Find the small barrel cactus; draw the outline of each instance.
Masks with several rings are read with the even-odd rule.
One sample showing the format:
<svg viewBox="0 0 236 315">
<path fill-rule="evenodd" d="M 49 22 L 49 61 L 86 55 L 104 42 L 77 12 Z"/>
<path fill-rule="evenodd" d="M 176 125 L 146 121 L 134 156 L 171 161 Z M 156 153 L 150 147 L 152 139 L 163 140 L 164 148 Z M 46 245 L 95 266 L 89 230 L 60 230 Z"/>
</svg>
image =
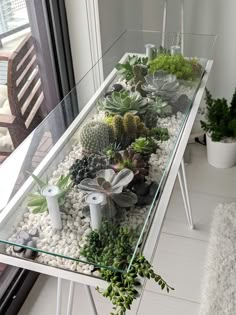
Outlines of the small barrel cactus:
<svg viewBox="0 0 236 315">
<path fill-rule="evenodd" d="M 112 142 L 110 128 L 106 123 L 97 121 L 91 121 L 82 127 L 79 138 L 80 142 L 84 151 L 88 153 L 97 153 L 101 152 Z"/>
</svg>

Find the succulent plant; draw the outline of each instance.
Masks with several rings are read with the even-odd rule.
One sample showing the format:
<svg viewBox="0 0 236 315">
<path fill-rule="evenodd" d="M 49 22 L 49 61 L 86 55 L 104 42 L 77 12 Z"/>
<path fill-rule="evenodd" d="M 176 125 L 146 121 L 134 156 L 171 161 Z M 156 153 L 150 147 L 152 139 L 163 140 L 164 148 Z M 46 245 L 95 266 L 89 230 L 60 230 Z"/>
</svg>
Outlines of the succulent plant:
<svg viewBox="0 0 236 315">
<path fill-rule="evenodd" d="M 179 88 L 179 83 L 176 78 L 176 76 L 169 74 L 165 71 L 160 70 L 152 74 L 150 74 L 145 77 L 146 83 L 142 85 L 142 89 L 147 92 L 149 97 L 158 96 L 164 100 L 171 100 L 176 94 Z"/>
<path fill-rule="evenodd" d="M 106 169 L 109 164 L 107 157 L 96 154 L 91 154 L 87 156 L 86 156 L 81 159 L 77 159 L 73 164 L 70 169 L 70 174 L 74 183 L 78 184 L 85 178 L 95 178 L 96 176 L 96 172 L 102 169 Z"/>
<path fill-rule="evenodd" d="M 99 170 L 95 179 L 91 179 L 89 178 L 82 180 L 78 186 L 80 189 L 89 193 L 94 191 L 102 193 L 106 197 L 107 203 L 111 209 L 116 203 L 120 207 L 130 207 L 134 205 L 137 201 L 137 195 L 129 191 L 123 192 L 123 189 L 128 186 L 128 185 L 133 179 L 134 175 L 132 171 L 128 169 L 124 169 L 120 171 L 117 175 L 114 170 L 111 169 Z"/>
<path fill-rule="evenodd" d="M 43 181 L 39 178 L 33 174 L 31 174 L 31 175 L 36 182 L 39 188 L 39 191 L 32 193 L 29 194 L 29 197 L 27 201 L 27 206 L 34 214 L 41 213 L 42 213 L 48 210 L 47 205 L 46 197 L 41 194 L 41 189 L 45 187 L 48 183 Z M 72 182 L 69 175 L 67 176 L 61 176 L 55 184 L 55 186 L 59 187 L 60 192 L 58 196 L 59 205 L 61 206 L 64 204 L 65 200 L 65 196 L 67 192 L 71 187 L 72 186 Z"/>
<path fill-rule="evenodd" d="M 126 168 L 131 170 L 134 174 L 134 178 L 133 182 L 142 181 L 143 181 L 148 174 L 147 164 L 139 153 L 136 153 L 130 148 L 123 151 L 125 152 L 122 153 L 116 153 L 114 158 L 116 162 L 116 164 L 112 165 L 112 168 L 116 171 L 121 171 L 121 170 Z"/>
<path fill-rule="evenodd" d="M 137 139 L 131 144 L 131 148 L 137 153 L 139 153 L 145 155 L 149 155 L 156 152 L 156 151 L 158 147 L 157 142 L 156 144 L 155 140 L 150 137 L 146 138 L 141 137 Z"/>
<path fill-rule="evenodd" d="M 119 115 L 112 116 L 112 120 L 109 119 L 109 124 L 112 130 L 115 141 L 121 145 L 121 148 L 125 148 L 134 140 L 138 137 L 143 136 L 147 136 L 149 131 L 141 120 L 140 117 L 128 112 L 123 117 Z"/>
<path fill-rule="evenodd" d="M 149 59 L 145 57 L 143 58 L 134 55 L 132 56 L 128 56 L 128 58 L 126 62 L 121 64 L 122 63 L 118 63 L 116 66 L 116 68 L 121 77 L 121 79 L 128 81 L 132 80 L 134 77 L 133 67 L 136 65 L 140 65 L 147 66 L 148 60 Z"/>
<path fill-rule="evenodd" d="M 111 136 L 111 132 L 110 128 L 106 123 L 99 121 L 91 121 L 84 125 L 81 130 L 79 137 L 81 145 L 84 151 L 88 153 L 99 153 L 103 151 L 112 141 Z"/>
<path fill-rule="evenodd" d="M 154 74 L 156 71 L 163 70 L 170 74 L 174 75 L 179 79 L 185 80 L 192 81 L 200 77 L 202 71 L 202 67 L 198 62 L 197 58 L 188 59 L 181 55 L 170 55 L 165 53 L 163 54 L 159 54 L 156 59 L 152 60 L 149 64 L 149 73 Z"/>
<path fill-rule="evenodd" d="M 163 142 L 161 141 L 167 141 L 169 139 L 169 135 L 168 130 L 167 128 L 155 127 L 157 128 L 152 128 L 149 135 L 155 139 L 155 140 Z"/>
<path fill-rule="evenodd" d="M 147 67 L 145 67 L 142 65 L 141 65 L 138 64 L 133 66 L 133 72 L 134 76 L 132 81 L 130 81 L 131 89 L 132 92 L 136 92 L 135 91 L 139 92 L 142 96 L 142 97 L 146 97 L 147 93 L 142 89 L 142 86 L 145 82 L 145 77 L 148 73 Z"/>
<path fill-rule="evenodd" d="M 148 106 L 148 101 L 147 99 L 142 97 L 139 92 L 136 92 L 123 91 L 119 92 L 114 92 L 109 96 L 104 99 L 104 100 L 99 102 L 99 108 L 104 111 L 110 113 L 110 115 L 119 115 L 124 116 L 125 113 L 130 112 L 136 115 L 137 114 L 141 114 L 139 115 L 145 114 L 146 111 Z"/>
<path fill-rule="evenodd" d="M 113 143 L 111 144 L 107 147 L 105 148 L 103 152 L 106 157 L 111 161 L 114 160 L 116 153 L 120 151 L 121 149 L 121 145 L 116 143 Z"/>
</svg>

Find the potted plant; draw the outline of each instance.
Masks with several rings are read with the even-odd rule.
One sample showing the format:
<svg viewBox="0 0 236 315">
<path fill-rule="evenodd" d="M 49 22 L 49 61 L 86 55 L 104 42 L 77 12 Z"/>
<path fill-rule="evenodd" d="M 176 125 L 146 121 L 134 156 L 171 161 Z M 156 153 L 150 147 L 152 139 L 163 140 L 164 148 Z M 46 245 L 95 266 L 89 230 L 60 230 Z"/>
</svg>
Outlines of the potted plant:
<svg viewBox="0 0 236 315">
<path fill-rule="evenodd" d="M 233 167 L 236 163 L 236 88 L 230 105 L 228 105 L 226 99 L 213 99 L 211 94 L 207 89 L 205 99 L 207 104 L 206 121 L 201 121 L 201 125 L 203 129 L 206 133 L 207 141 L 207 156 L 209 164 L 215 167 L 220 168 L 228 168 Z"/>
</svg>

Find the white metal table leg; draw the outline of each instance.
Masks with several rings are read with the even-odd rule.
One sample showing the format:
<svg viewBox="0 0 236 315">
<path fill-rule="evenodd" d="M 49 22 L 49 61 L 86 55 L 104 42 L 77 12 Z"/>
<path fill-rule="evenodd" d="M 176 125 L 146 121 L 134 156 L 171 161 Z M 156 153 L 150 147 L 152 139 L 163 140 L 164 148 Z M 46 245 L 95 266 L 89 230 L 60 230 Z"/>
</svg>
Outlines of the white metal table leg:
<svg viewBox="0 0 236 315">
<path fill-rule="evenodd" d="M 61 304 L 62 288 L 62 279 L 60 278 L 58 278 L 57 291 L 57 300 L 56 311 L 56 315 L 61 315 Z"/>
<path fill-rule="evenodd" d="M 180 185 L 182 195 L 185 209 L 188 223 L 191 229 L 194 229 L 194 226 L 192 216 L 191 207 L 190 203 L 189 194 L 186 177 L 185 168 L 183 159 L 182 158 L 181 167 L 178 172 L 178 177 Z M 181 176 L 181 172 L 182 170 L 182 174 Z"/>
<path fill-rule="evenodd" d="M 68 300 L 67 311 L 67 315 L 71 315 L 72 313 L 73 301 L 74 293 L 74 289 L 75 283 L 72 281 L 70 281 L 69 293 Z"/>
<path fill-rule="evenodd" d="M 95 303 L 94 302 L 94 301 L 91 290 L 89 286 L 85 285 L 85 289 L 87 293 L 90 304 L 92 308 L 92 313 L 90 314 L 97 315 L 98 315 Z"/>
</svg>

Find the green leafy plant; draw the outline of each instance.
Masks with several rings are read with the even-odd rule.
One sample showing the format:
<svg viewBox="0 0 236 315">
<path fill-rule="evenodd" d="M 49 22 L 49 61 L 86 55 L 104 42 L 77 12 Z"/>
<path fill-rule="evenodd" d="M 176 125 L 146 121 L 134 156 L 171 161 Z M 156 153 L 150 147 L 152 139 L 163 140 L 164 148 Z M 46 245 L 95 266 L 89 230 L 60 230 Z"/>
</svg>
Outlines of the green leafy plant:
<svg viewBox="0 0 236 315">
<path fill-rule="evenodd" d="M 123 91 L 119 92 L 114 92 L 109 96 L 107 96 L 104 100 L 99 102 L 99 108 L 103 111 L 110 113 L 110 115 L 119 115 L 124 116 L 125 113 L 129 112 L 135 114 L 133 115 L 139 114 L 143 114 L 146 112 L 148 105 L 148 99 L 142 97 L 139 92 L 134 92 L 134 93 L 127 91 Z"/>
<path fill-rule="evenodd" d="M 142 65 L 146 66 L 148 62 L 148 58 L 146 57 L 142 57 L 142 58 L 135 55 L 131 56 L 128 56 L 128 58 L 126 62 L 124 63 L 118 63 L 116 66 L 116 68 L 121 76 L 121 78 L 127 80 L 125 81 L 129 81 L 133 79 L 134 77 L 133 67 L 136 65 Z"/>
<path fill-rule="evenodd" d="M 103 222 L 99 231 L 93 231 L 88 235 L 86 243 L 82 251 L 82 255 L 87 258 L 88 262 L 92 262 L 98 265 L 112 267 L 109 269 L 99 268 L 100 274 L 103 279 L 109 282 L 109 284 L 106 290 L 102 292 L 97 288 L 98 291 L 104 295 L 102 296 L 109 298 L 114 306 L 114 311 L 110 314 L 119 315 L 124 315 L 126 310 L 130 309 L 133 301 L 137 298 L 138 294 L 137 288 L 140 286 L 140 278 L 145 278 L 152 279 L 158 283 L 162 290 L 166 289 L 168 291 L 173 290 L 159 274 L 155 273 L 150 263 L 146 260 L 144 256 L 138 254 L 136 255 L 128 272 L 124 272 L 128 267 L 131 261 L 134 250 L 135 244 L 139 236 L 139 232 L 138 230 L 111 224 L 107 222 Z"/>
<path fill-rule="evenodd" d="M 155 140 L 163 142 L 161 141 L 167 141 L 169 138 L 169 133 L 167 128 L 155 127 L 157 128 L 152 128 L 149 135 L 155 139 Z"/>
<path fill-rule="evenodd" d="M 201 125 L 204 131 L 208 133 L 211 137 L 213 141 L 220 141 L 225 138 L 229 138 L 231 137 L 236 139 L 236 109 L 235 111 L 236 105 L 236 89 L 232 99 L 231 105 L 229 106 L 226 99 L 213 99 L 211 93 L 206 88 L 206 94 L 205 99 L 207 106 L 206 121 L 201 121 Z"/>
<path fill-rule="evenodd" d="M 139 153 L 145 155 L 149 155 L 156 152 L 156 151 L 158 147 L 157 142 L 156 144 L 155 140 L 150 137 L 144 138 L 145 137 L 141 137 L 137 139 L 136 140 L 136 141 L 131 144 L 131 148 L 137 153 Z"/>
<path fill-rule="evenodd" d="M 200 76 L 202 69 L 201 65 L 198 62 L 196 58 L 188 59 L 184 58 L 184 56 L 180 55 L 174 55 L 174 56 L 166 54 L 160 54 L 157 58 L 149 62 L 149 73 L 154 73 L 159 70 L 163 70 L 169 73 L 174 75 L 179 79 L 192 81 L 196 79 Z"/>
<path fill-rule="evenodd" d="M 44 197 L 41 193 L 41 189 L 46 186 L 48 185 L 48 183 L 43 181 L 39 178 L 33 174 L 31 174 L 31 175 L 36 182 L 40 190 L 39 191 L 34 193 L 30 193 L 27 202 L 27 207 L 33 211 L 31 212 L 35 214 L 40 213 L 42 213 L 48 210 L 47 205 L 46 197 Z M 72 186 L 72 182 L 70 178 L 70 175 L 66 176 L 61 176 L 55 184 L 55 186 L 59 187 L 60 192 L 58 196 L 59 204 L 61 206 L 64 204 L 65 200 L 65 196 L 68 191 Z"/>
</svg>

